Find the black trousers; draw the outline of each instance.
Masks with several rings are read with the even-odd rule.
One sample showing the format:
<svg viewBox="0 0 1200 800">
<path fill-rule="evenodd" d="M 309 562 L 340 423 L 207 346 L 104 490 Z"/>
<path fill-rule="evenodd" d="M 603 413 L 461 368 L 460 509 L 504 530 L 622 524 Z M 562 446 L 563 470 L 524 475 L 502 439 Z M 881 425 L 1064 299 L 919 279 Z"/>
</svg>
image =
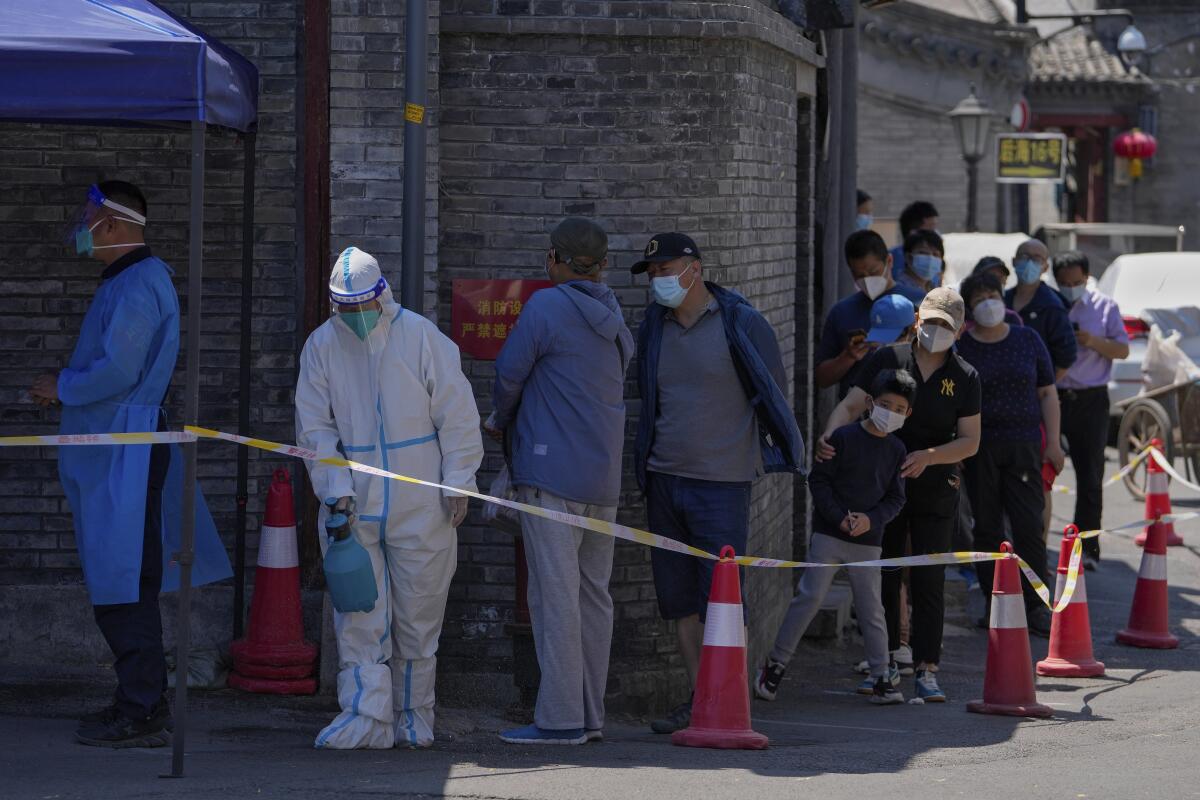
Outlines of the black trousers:
<svg viewBox="0 0 1200 800">
<path fill-rule="evenodd" d="M 906 503 L 899 516 L 888 525 L 883 538 L 882 558 L 893 558 L 905 555 L 906 544 L 910 542 L 913 556 L 949 551 L 957 520 L 957 488 L 948 485 L 935 492 L 921 491 L 911 479 L 907 484 Z M 945 566 L 911 567 L 909 578 L 909 590 L 912 606 L 909 638 L 914 664 L 926 663 L 937 664 L 940 659 L 944 620 L 944 586 Z M 900 646 L 901 594 L 902 568 L 883 568 L 881 572 L 881 589 L 889 641 L 889 652 Z"/>
<path fill-rule="evenodd" d="M 152 450 L 147 496 L 138 602 L 94 606 L 95 619 L 112 652 L 118 684 L 114 699 L 117 708 L 129 718 L 139 720 L 149 716 L 167 688 L 167 675 L 159 601 L 163 572 L 163 557 L 161 523 L 162 492 L 169 461 L 169 451 L 166 445 L 153 445 Z"/>
<path fill-rule="evenodd" d="M 975 546 L 978 551 L 995 552 L 1005 539 L 1004 523 L 1006 515 L 1011 525 L 1012 545 L 1017 555 L 1024 559 L 1044 583 L 1046 579 L 1046 546 L 1042 538 L 1042 517 L 1044 502 L 1041 479 L 1040 443 L 986 442 L 981 444 L 977 455 L 966 462 L 966 482 L 975 520 Z M 976 563 L 981 590 L 990 601 L 994 571 L 994 561 Z M 1041 600 L 1022 577 L 1026 609 L 1041 606 Z"/>
<path fill-rule="evenodd" d="M 1100 529 L 1103 506 L 1103 484 L 1110 406 L 1107 386 L 1081 390 L 1060 389 L 1061 426 L 1076 476 L 1076 500 L 1073 521 L 1080 531 Z M 1098 558 L 1100 554 L 1100 537 L 1082 540 L 1084 551 Z"/>
</svg>

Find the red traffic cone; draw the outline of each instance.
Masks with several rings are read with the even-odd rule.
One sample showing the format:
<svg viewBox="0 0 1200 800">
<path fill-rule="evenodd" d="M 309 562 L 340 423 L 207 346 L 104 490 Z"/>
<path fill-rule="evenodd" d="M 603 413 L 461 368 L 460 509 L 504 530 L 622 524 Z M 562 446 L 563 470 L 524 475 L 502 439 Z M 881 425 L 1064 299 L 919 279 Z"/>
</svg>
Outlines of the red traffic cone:
<svg viewBox="0 0 1200 800">
<path fill-rule="evenodd" d="M 312 676 L 318 649 L 312 642 L 304 641 L 299 588 L 299 566 L 293 498 L 289 474 L 284 468 L 275 472 L 269 491 L 258 555 L 254 594 L 252 603 L 248 635 L 230 646 L 235 668 L 228 679 L 231 686 L 249 691 L 285 694 L 310 694 L 316 692 L 316 680 Z"/>
<path fill-rule="evenodd" d="M 671 742 L 675 745 L 727 749 L 767 749 L 768 737 L 751 730 L 744 620 L 741 601 L 738 569 L 733 560 L 735 550 L 727 544 L 720 552 L 721 559 L 715 567 L 704 629 L 704 638 L 690 727 L 673 733 Z"/>
<path fill-rule="evenodd" d="M 1016 558 L 1010 557 L 996 562 L 991 603 L 989 641 L 983 699 L 967 703 L 968 712 L 1034 717 L 1049 717 L 1053 713 L 1050 708 L 1037 702 L 1021 584 Z M 1012 548 L 1007 541 L 1001 544 L 1001 552 L 1012 554 Z"/>
<path fill-rule="evenodd" d="M 1147 457 L 1146 466 L 1147 487 L 1146 492 L 1145 518 L 1149 522 L 1172 513 L 1169 492 L 1170 477 L 1152 455 Z M 1135 545 L 1144 546 L 1151 528 L 1159 527 L 1166 530 L 1166 546 L 1181 546 L 1185 542 L 1175 531 L 1173 522 L 1158 522 L 1147 525 L 1135 538 Z M 1155 438 L 1150 444 L 1162 453 L 1163 445 L 1161 440 Z"/>
<path fill-rule="evenodd" d="M 1092 677 L 1104 675 L 1105 665 L 1094 659 L 1084 571 L 1078 567 L 1074 591 L 1066 608 L 1053 614 L 1048 657 L 1036 664 L 1037 675 L 1063 677 Z M 1056 605 L 1065 590 L 1072 551 L 1079 535 L 1078 527 L 1071 525 L 1065 529 L 1058 566 L 1055 599 Z"/>
<path fill-rule="evenodd" d="M 1166 530 L 1164 525 L 1151 525 L 1144 548 L 1127 627 L 1116 634 L 1117 641 L 1131 646 L 1148 648 L 1171 649 L 1178 647 L 1179 639 L 1169 632 L 1169 613 L 1166 548 Z"/>
</svg>

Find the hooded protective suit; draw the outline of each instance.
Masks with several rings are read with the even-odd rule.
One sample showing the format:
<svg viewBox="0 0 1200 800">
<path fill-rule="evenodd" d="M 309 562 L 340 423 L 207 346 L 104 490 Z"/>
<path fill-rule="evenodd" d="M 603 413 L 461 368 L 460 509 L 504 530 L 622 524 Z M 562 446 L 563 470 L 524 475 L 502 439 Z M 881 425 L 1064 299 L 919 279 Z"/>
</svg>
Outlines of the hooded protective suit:
<svg viewBox="0 0 1200 800">
<path fill-rule="evenodd" d="M 380 318 L 362 338 L 337 313 L 311 334 L 304 348 L 296 397 L 297 442 L 325 456 L 343 456 L 355 461 L 458 488 L 476 490 L 475 475 L 483 456 L 479 417 L 471 387 L 462 371 L 458 348 L 424 317 L 402 310 L 381 278 L 374 258 L 351 247 L 335 263 L 331 289 L 338 301 L 366 288 L 379 285 Z M 437 489 L 381 479 L 343 468 L 310 462 L 309 472 L 318 499 L 355 496 L 357 516 L 353 534 L 371 557 L 380 598 L 371 612 L 334 613 L 340 661 L 338 692 L 342 713 L 318 735 L 315 746 L 339 749 L 429 745 L 433 739 L 436 653 L 450 581 L 456 566 L 457 537 L 447 505 Z M 320 530 L 324 531 L 325 507 L 321 507 Z"/>
</svg>

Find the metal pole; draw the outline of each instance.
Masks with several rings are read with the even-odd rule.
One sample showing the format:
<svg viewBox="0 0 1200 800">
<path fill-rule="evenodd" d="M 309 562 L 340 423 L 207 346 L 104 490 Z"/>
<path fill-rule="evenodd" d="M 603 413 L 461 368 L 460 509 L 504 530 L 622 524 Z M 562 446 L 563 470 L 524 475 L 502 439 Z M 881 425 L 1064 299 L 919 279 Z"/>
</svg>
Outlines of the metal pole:
<svg viewBox="0 0 1200 800">
<path fill-rule="evenodd" d="M 407 0 L 405 76 L 405 98 L 404 171 L 402 247 L 401 303 L 404 308 L 423 314 L 425 214 L 426 133 L 425 122 L 427 95 L 427 0 Z"/>
<path fill-rule="evenodd" d="M 977 199 L 978 189 L 977 185 L 978 159 L 966 159 L 968 176 L 968 188 L 966 230 L 972 232 L 978 231 L 977 222 Z"/>
<path fill-rule="evenodd" d="M 251 349 L 253 290 L 255 164 L 256 133 L 250 132 L 244 135 L 242 255 L 238 415 L 238 435 L 248 436 L 250 431 Z M 247 521 L 249 448 L 239 447 L 238 451 L 236 487 L 236 514 L 233 619 L 233 639 L 241 639 L 244 630 L 246 525 Z"/>
<path fill-rule="evenodd" d="M 183 444 L 184 463 L 181 546 L 175 557 L 180 566 L 180 583 L 176 637 L 176 691 L 171 778 L 183 778 L 185 743 L 187 724 L 187 685 L 190 638 L 190 601 L 194 538 L 197 462 L 197 443 L 191 442 Z M 200 328 L 202 291 L 205 143 L 205 123 L 196 120 L 191 125 L 190 219 L 186 346 L 186 383 L 184 409 L 184 421 L 187 426 L 198 424 Z"/>
</svg>

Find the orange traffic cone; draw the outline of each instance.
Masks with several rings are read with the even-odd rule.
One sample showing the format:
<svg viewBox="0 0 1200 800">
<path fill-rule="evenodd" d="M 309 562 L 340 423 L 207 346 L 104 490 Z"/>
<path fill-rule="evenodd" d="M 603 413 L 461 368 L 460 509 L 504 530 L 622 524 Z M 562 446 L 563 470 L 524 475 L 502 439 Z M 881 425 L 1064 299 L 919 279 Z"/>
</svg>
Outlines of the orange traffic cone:
<svg viewBox="0 0 1200 800">
<path fill-rule="evenodd" d="M 1150 456 L 1146 460 L 1147 487 L 1146 492 L 1145 519 L 1149 522 L 1172 513 L 1169 492 L 1169 476 L 1157 460 Z M 1159 527 L 1166 530 L 1166 546 L 1181 546 L 1185 542 L 1175 531 L 1173 523 L 1169 522 L 1150 523 L 1135 538 L 1135 545 L 1144 546 L 1151 528 Z M 1160 439 L 1153 439 L 1151 445 L 1162 452 L 1163 444 Z"/>
<path fill-rule="evenodd" d="M 1128 645 L 1147 648 L 1170 649 L 1177 647 L 1180 640 L 1169 632 L 1169 613 L 1166 548 L 1166 527 L 1161 525 L 1151 525 L 1144 548 L 1127 627 L 1116 634 L 1117 641 Z"/>
<path fill-rule="evenodd" d="M 1084 571 L 1077 566 L 1077 575 L 1074 591 L 1066 608 L 1053 614 L 1048 657 L 1036 664 L 1037 675 L 1063 677 L 1092 677 L 1104 675 L 1105 665 L 1094 659 Z M 1071 555 L 1079 535 L 1078 527 L 1071 525 L 1065 528 L 1058 567 L 1055 599 L 1056 605 L 1065 590 Z"/>
<path fill-rule="evenodd" d="M 968 712 L 1034 717 L 1049 717 L 1053 713 L 1050 708 L 1037 702 L 1021 584 L 1016 558 L 1010 557 L 996 562 L 991 602 L 989 642 L 983 699 L 967 703 Z M 1001 544 L 1001 552 L 1012 554 L 1012 547 L 1007 541 Z"/>
<path fill-rule="evenodd" d="M 313 694 L 317 687 L 314 674 L 317 649 L 313 643 L 304 640 L 299 589 L 299 565 L 294 507 L 290 476 L 285 469 L 278 469 L 269 490 L 258 556 L 248 636 L 231 644 L 234 666 L 228 682 L 231 687 L 259 693 L 292 694 Z"/>
<path fill-rule="evenodd" d="M 672 741 L 674 745 L 728 749 L 767 749 L 768 737 L 751 730 L 744 620 L 741 601 L 738 569 L 733 560 L 735 550 L 727 544 L 720 552 L 721 559 L 715 567 L 704 629 L 704 639 L 690 726 L 673 734 Z"/>
</svg>

